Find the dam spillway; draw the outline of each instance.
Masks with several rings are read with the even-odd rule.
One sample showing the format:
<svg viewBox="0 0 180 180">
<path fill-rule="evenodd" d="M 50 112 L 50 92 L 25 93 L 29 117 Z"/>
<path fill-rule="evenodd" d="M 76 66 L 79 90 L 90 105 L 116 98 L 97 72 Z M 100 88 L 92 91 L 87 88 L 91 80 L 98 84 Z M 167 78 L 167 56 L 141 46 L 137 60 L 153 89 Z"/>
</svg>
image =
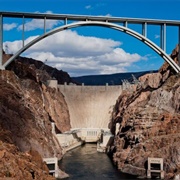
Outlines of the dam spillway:
<svg viewBox="0 0 180 180">
<path fill-rule="evenodd" d="M 58 87 L 64 96 L 69 109 L 71 126 L 72 129 L 81 128 L 94 128 L 107 129 L 110 121 L 113 108 L 119 95 L 121 94 L 122 90 L 122 86 L 86 86 L 68 85 L 64 84 L 66 85 L 58 85 Z"/>
</svg>

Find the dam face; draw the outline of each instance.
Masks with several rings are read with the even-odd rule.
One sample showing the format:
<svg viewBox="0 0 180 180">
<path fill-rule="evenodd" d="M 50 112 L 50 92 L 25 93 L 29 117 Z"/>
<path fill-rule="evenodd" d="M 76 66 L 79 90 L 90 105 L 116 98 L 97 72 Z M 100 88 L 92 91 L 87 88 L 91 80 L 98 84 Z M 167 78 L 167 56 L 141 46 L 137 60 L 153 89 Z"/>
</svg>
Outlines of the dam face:
<svg viewBox="0 0 180 180">
<path fill-rule="evenodd" d="M 105 129 L 107 128 L 111 118 L 111 114 L 114 106 L 118 98 L 122 91 L 122 86 L 85 86 L 68 85 L 64 84 L 66 85 L 58 85 L 58 87 L 64 96 L 69 109 L 70 116 L 70 120 L 72 129 L 81 128 L 98 128 Z"/>
</svg>

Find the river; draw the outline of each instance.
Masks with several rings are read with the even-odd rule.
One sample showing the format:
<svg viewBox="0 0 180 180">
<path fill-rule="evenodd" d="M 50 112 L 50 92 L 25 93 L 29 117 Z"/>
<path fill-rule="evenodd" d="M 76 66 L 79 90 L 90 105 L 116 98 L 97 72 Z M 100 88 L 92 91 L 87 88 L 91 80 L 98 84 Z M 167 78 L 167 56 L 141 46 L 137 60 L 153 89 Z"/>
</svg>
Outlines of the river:
<svg viewBox="0 0 180 180">
<path fill-rule="evenodd" d="M 124 174 L 117 170 L 117 168 L 115 167 L 110 159 L 105 153 L 101 153 L 97 152 L 96 148 L 97 148 L 96 144 L 86 144 L 82 146 L 70 151 L 65 154 L 62 160 L 61 160 L 59 164 L 61 169 L 67 173 L 70 177 L 65 179 L 70 180 L 120 180 L 131 179 L 135 179 L 134 177 L 126 174 Z"/>
</svg>

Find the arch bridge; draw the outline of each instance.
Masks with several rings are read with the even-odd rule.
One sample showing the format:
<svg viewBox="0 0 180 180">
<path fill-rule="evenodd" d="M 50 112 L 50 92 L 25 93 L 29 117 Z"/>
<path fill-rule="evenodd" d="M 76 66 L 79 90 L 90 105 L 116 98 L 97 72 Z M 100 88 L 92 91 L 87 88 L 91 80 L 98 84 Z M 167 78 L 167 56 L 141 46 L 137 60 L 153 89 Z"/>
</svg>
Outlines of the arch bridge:
<svg viewBox="0 0 180 180">
<path fill-rule="evenodd" d="M 102 16 L 92 16 L 80 15 L 58 14 L 47 14 L 41 13 L 9 12 L 0 12 L 0 69 L 4 69 L 14 60 L 22 53 L 36 43 L 45 38 L 58 32 L 68 29 L 81 26 L 101 26 L 111 28 L 128 34 L 136 38 L 144 43 L 151 48 L 157 53 L 178 73 L 180 72 L 180 66 L 174 62 L 170 56 L 166 52 L 166 30 L 167 26 L 174 26 L 178 28 L 178 44 L 180 44 L 180 21 L 170 20 L 143 19 L 137 18 L 114 17 Z M 22 47 L 9 59 L 4 63 L 3 62 L 3 19 L 8 17 L 9 18 L 22 18 Z M 25 19 L 29 18 L 38 19 L 44 19 L 44 33 L 25 45 L 24 41 L 25 25 Z M 147 37 L 147 33 L 149 25 L 160 26 L 160 36 L 161 42 L 159 46 Z M 60 26 L 49 31 L 47 31 L 46 25 L 48 20 L 57 20 L 64 21 L 64 24 Z M 130 24 L 138 24 L 142 26 L 142 32 L 140 33 L 128 27 Z M 180 62 L 180 52 L 178 58 Z"/>
</svg>

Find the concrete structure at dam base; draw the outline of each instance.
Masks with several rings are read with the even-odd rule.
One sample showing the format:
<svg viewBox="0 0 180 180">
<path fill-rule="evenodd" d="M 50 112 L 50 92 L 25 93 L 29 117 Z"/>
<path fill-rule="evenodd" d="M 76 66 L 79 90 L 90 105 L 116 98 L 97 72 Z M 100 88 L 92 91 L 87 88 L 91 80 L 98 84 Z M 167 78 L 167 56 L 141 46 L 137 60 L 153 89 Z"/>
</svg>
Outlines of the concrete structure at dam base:
<svg viewBox="0 0 180 180">
<path fill-rule="evenodd" d="M 57 139 L 63 150 L 63 153 L 65 153 L 68 151 L 80 146 L 85 143 L 97 143 L 97 151 L 100 152 L 106 152 L 108 148 L 112 142 L 114 137 L 111 133 L 109 129 L 91 128 L 72 129 L 71 130 L 61 134 L 56 134 L 55 129 L 55 125 L 56 124 L 52 123 L 52 132 L 53 134 Z"/>
<path fill-rule="evenodd" d="M 59 175 L 58 171 L 59 172 L 58 162 L 58 158 L 54 157 L 52 158 L 43 158 L 43 161 L 46 162 L 47 166 L 49 170 L 49 174 L 50 174 L 56 178 L 60 178 Z"/>
<path fill-rule="evenodd" d="M 100 152 L 106 153 L 109 152 L 109 149 L 111 145 L 112 144 L 114 139 L 114 135 L 109 131 L 111 130 L 106 131 L 102 130 L 101 132 L 101 136 L 98 142 L 97 143 L 97 151 Z"/>
</svg>

